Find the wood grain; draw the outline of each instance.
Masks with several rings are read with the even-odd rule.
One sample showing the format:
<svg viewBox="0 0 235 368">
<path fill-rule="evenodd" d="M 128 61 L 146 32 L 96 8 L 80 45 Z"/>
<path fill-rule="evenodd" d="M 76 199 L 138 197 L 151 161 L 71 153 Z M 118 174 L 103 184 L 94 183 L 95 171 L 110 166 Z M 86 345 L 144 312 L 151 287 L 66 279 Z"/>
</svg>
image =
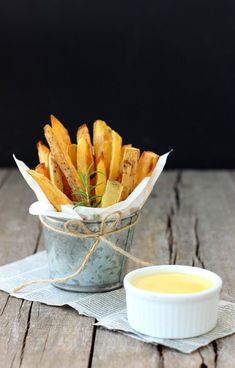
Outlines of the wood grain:
<svg viewBox="0 0 235 368">
<path fill-rule="evenodd" d="M 93 327 L 94 319 L 80 316 L 70 308 L 59 308 L 33 303 L 10 297 L 6 293 L 0 292 L 0 367 L 8 368 L 21 367 L 79 367 L 88 367 L 92 345 Z M 1 225 L 0 238 L 0 263 L 4 264 L 24 257 L 34 253 L 43 248 L 43 239 L 41 235 L 41 228 L 37 217 L 28 215 L 28 207 L 35 199 L 34 195 L 16 170 L 11 170 L 7 173 L 4 169 L 0 174 L 0 221 Z"/>
<path fill-rule="evenodd" d="M 0 367 L 66 367 L 135 367 L 184 368 L 235 367 L 235 335 L 219 340 L 189 355 L 160 346 L 149 345 L 117 333 L 93 327 L 94 319 L 81 316 L 69 308 L 58 308 L 11 298 L 6 293 L 0 293 Z M 140 222 L 137 227 L 132 249 L 134 255 L 150 261 L 155 260 L 156 264 L 184 264 L 204 267 L 216 272 L 222 276 L 224 283 L 222 297 L 227 300 L 234 301 L 235 297 L 234 283 L 235 275 L 234 265 L 235 261 L 235 172 L 219 171 L 172 171 L 163 173 L 142 211 Z M 0 219 L 1 223 L 0 240 L 0 262 L 3 264 L 31 254 L 44 247 L 41 231 L 37 218 L 28 215 L 28 206 L 34 199 L 33 195 L 19 175 L 13 170 L 0 170 Z M 128 270 L 137 266 L 129 261 Z"/>
</svg>

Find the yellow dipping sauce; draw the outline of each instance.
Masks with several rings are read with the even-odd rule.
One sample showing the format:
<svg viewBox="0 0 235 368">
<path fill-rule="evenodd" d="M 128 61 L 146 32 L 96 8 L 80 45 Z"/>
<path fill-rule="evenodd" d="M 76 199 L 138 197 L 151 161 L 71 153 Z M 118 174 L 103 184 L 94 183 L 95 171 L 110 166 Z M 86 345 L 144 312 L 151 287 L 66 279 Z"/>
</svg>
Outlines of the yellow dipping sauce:
<svg viewBox="0 0 235 368">
<path fill-rule="evenodd" d="M 201 276 L 194 274 L 186 273 L 166 272 L 168 273 L 162 272 L 164 273 L 157 273 L 140 276 L 136 277 L 131 280 L 132 285 L 138 288 L 148 291 L 152 291 L 160 293 L 171 293 L 175 294 L 182 293 L 194 293 L 203 291 L 208 289 L 212 287 L 213 285 L 212 281 L 208 279 Z"/>
</svg>

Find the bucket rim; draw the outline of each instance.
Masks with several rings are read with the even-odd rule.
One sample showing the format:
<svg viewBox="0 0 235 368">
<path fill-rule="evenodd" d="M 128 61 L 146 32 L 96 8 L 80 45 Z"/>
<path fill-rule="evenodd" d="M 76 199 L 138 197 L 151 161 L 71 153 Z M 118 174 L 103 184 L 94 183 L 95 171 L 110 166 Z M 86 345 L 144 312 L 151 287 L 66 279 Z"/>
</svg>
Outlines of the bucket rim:
<svg viewBox="0 0 235 368">
<path fill-rule="evenodd" d="M 61 218 L 57 218 L 50 216 L 42 215 L 38 217 L 41 217 L 51 222 L 58 223 L 64 223 L 67 221 L 69 221 L 69 219 Z M 102 220 L 92 220 L 82 219 L 81 222 L 89 224 L 101 224 L 102 222 Z M 127 216 L 121 217 L 121 220 L 123 220 L 134 217 L 135 216 L 139 216 L 137 215 L 141 212 L 138 210 L 136 210 L 136 211 Z M 107 220 L 106 223 L 111 223 L 115 221 L 115 219 L 109 219 L 111 220 Z M 71 220 L 73 220 L 72 218 Z M 76 220 L 75 218 L 74 220 Z"/>
</svg>

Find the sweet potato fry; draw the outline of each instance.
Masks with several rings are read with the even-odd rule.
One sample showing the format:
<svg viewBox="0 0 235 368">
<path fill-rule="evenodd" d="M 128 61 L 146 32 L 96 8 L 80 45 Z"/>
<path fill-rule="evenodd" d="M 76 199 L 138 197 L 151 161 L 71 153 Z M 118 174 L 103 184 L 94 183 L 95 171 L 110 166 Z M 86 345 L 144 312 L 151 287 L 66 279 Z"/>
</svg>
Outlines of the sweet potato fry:
<svg viewBox="0 0 235 368">
<path fill-rule="evenodd" d="M 63 183 L 62 176 L 60 168 L 58 164 L 54 159 L 51 153 L 50 152 L 49 159 L 49 164 L 50 178 L 52 183 L 59 189 L 63 192 Z"/>
<path fill-rule="evenodd" d="M 50 167 L 49 166 L 49 155 L 50 151 L 48 147 L 44 144 L 43 143 L 42 141 L 38 141 L 37 146 L 38 155 L 39 159 L 39 163 L 44 163 L 46 168 Z"/>
<path fill-rule="evenodd" d="M 53 156 L 67 180 L 71 188 L 74 198 L 79 200 L 79 195 L 76 194 L 82 186 L 82 184 L 78 174 L 67 152 L 64 151 L 59 144 L 57 139 L 52 129 L 49 125 L 45 125 L 44 130 L 45 136 L 49 145 Z"/>
<path fill-rule="evenodd" d="M 77 168 L 77 146 L 76 144 L 72 144 L 68 146 L 68 154 L 75 168 Z"/>
<path fill-rule="evenodd" d="M 97 199 L 98 202 L 100 200 L 105 190 L 107 179 L 106 167 L 105 164 L 103 152 L 102 152 L 100 157 L 97 162 L 96 169 L 97 173 L 96 174 L 96 181 L 95 194 L 98 198 Z"/>
<path fill-rule="evenodd" d="M 61 211 L 61 205 L 66 204 L 72 204 L 71 200 L 53 184 L 52 184 L 50 180 L 43 175 L 33 170 L 28 170 L 28 172 L 38 184 L 47 197 L 51 204 L 55 207 L 57 211 Z"/>
<path fill-rule="evenodd" d="M 123 185 L 120 183 L 116 181 L 114 181 L 108 180 L 106 186 L 105 191 L 103 195 L 100 207 L 104 208 L 112 205 L 119 202 L 121 198 L 121 194 L 123 189 Z"/>
<path fill-rule="evenodd" d="M 97 160 L 99 159 L 102 152 L 103 152 L 105 163 L 107 176 L 109 172 L 112 150 L 112 130 L 105 122 L 101 120 L 98 120 L 94 122 L 93 131 L 93 141 L 94 149 L 95 161 L 97 165 Z"/>
<path fill-rule="evenodd" d="M 50 176 L 49 169 L 46 167 L 44 162 L 41 162 L 43 163 L 39 163 L 36 167 L 35 170 L 36 172 L 41 174 L 45 176 L 49 179 L 50 179 Z"/>
<path fill-rule="evenodd" d="M 159 154 L 158 156 L 156 153 L 149 151 L 144 151 L 141 155 L 140 160 L 139 158 L 137 173 L 137 178 L 136 185 L 137 185 L 142 181 L 144 177 L 148 176 L 152 176 L 151 175 L 156 165 L 159 158 Z"/>
<path fill-rule="evenodd" d="M 71 145 L 71 140 L 68 131 L 63 125 L 54 115 L 50 115 L 50 117 L 52 129 L 56 137 L 58 142 L 63 150 L 67 153 L 68 147 L 69 146 Z"/>
<path fill-rule="evenodd" d="M 140 154 L 140 153 L 139 149 L 135 148 L 126 148 L 124 151 L 124 155 L 121 164 L 121 182 L 123 186 L 123 192 L 122 190 L 121 200 L 125 200 L 135 187 L 137 172 L 138 162 Z"/>
<path fill-rule="evenodd" d="M 113 130 L 112 133 L 112 152 L 110 166 L 109 175 L 109 179 L 112 180 L 117 180 L 119 176 L 120 164 L 121 160 L 122 144 L 122 139 L 120 135 Z"/>
</svg>

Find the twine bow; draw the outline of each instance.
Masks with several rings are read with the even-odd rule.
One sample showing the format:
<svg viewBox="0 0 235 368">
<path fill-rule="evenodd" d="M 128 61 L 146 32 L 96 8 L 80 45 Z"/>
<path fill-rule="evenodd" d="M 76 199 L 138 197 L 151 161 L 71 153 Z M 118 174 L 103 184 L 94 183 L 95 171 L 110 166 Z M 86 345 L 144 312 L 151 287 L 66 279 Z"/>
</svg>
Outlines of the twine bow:
<svg viewBox="0 0 235 368">
<path fill-rule="evenodd" d="M 147 266 L 152 265 L 151 263 L 142 260 L 130 254 L 130 253 L 119 247 L 105 237 L 108 235 L 124 231 L 133 227 L 137 224 L 139 218 L 139 214 L 134 222 L 124 226 L 125 227 L 117 228 L 120 223 L 121 219 L 121 211 L 117 211 L 111 214 L 107 214 L 103 219 L 100 226 L 100 229 L 96 232 L 91 231 L 85 223 L 78 219 L 69 220 L 64 223 L 64 230 L 55 229 L 43 220 L 43 219 L 40 215 L 40 220 L 43 225 L 52 231 L 73 237 L 80 238 L 92 238 L 95 240 L 91 247 L 83 259 L 78 269 L 73 273 L 67 276 L 61 278 L 57 278 L 41 279 L 33 280 L 23 283 L 16 287 L 13 291 L 15 293 L 28 286 L 33 284 L 44 283 L 62 283 L 72 279 L 79 275 L 83 271 L 85 266 L 89 259 L 96 250 L 98 246 L 100 241 L 102 241 L 108 246 L 115 251 L 137 263 Z M 106 232 L 106 225 L 108 221 L 112 217 L 113 222 Z M 77 228 L 78 227 L 82 228 L 84 232 L 79 231 Z M 75 225 L 78 225 L 75 230 Z"/>
</svg>

